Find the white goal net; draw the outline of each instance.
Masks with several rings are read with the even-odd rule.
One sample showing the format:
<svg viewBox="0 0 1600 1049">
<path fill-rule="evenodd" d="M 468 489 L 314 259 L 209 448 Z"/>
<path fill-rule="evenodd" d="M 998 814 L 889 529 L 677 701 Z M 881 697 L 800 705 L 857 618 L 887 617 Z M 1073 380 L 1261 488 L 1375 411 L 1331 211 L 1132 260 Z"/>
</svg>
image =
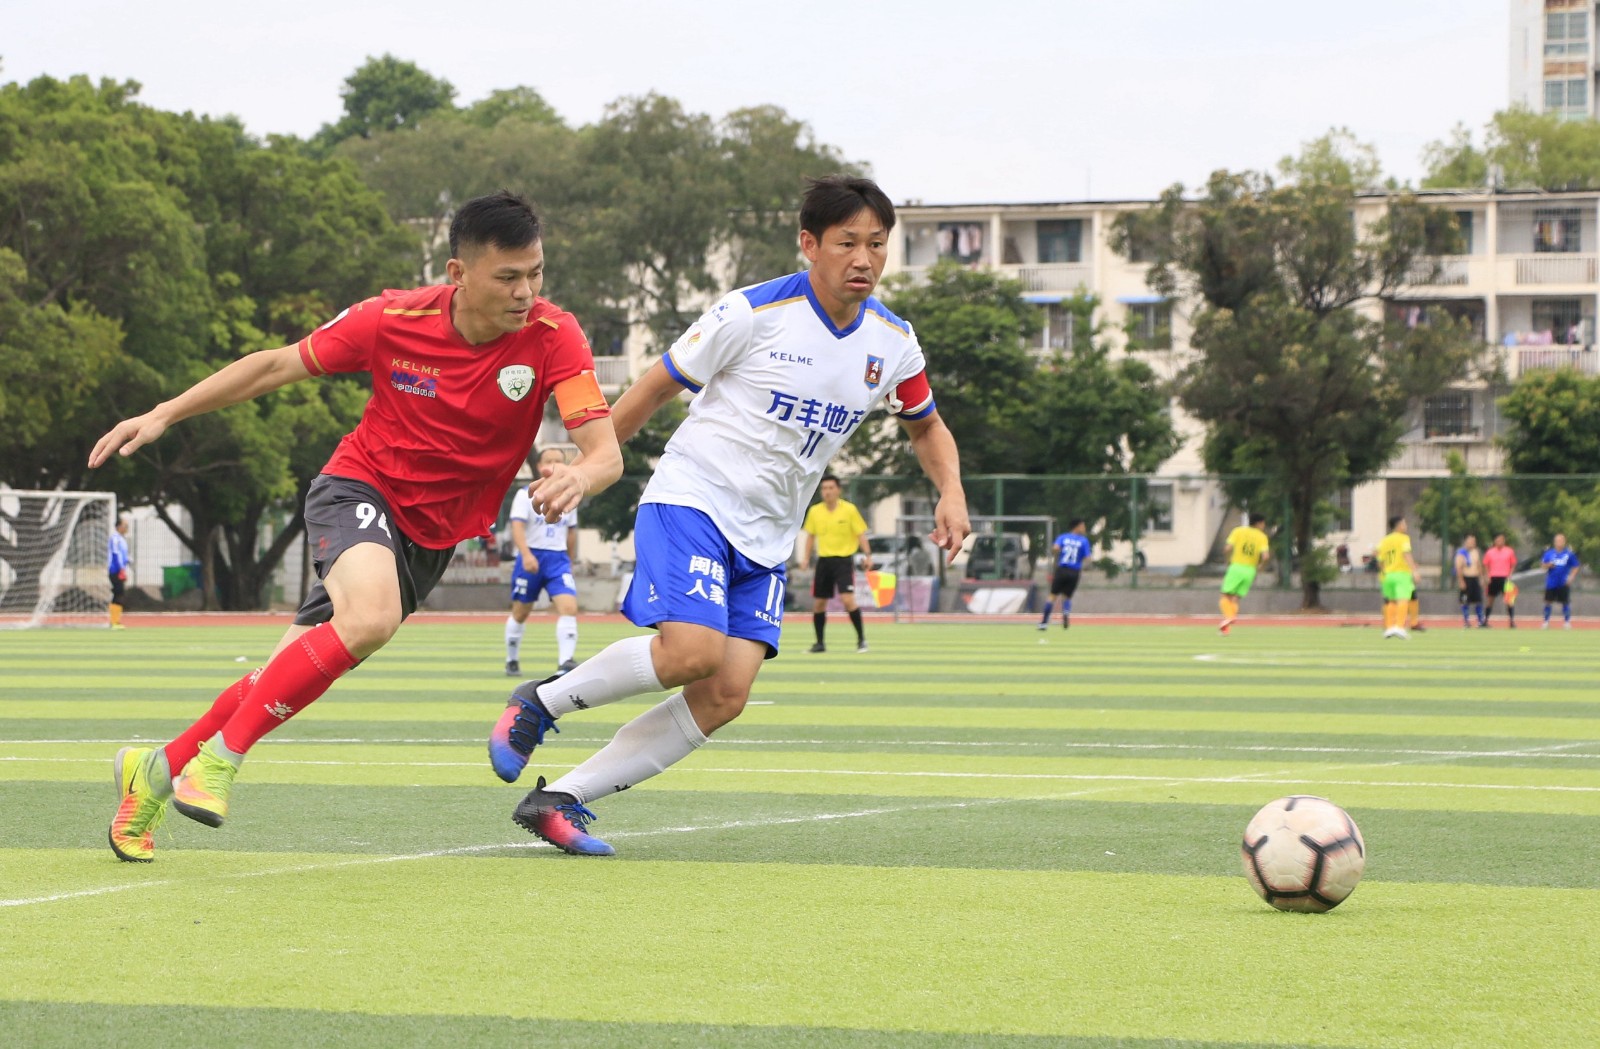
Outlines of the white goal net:
<svg viewBox="0 0 1600 1049">
<path fill-rule="evenodd" d="M 0 629 L 74 625 L 105 626 L 111 590 L 107 566 L 108 542 L 116 517 L 116 499 L 112 493 L 0 489 Z"/>
</svg>

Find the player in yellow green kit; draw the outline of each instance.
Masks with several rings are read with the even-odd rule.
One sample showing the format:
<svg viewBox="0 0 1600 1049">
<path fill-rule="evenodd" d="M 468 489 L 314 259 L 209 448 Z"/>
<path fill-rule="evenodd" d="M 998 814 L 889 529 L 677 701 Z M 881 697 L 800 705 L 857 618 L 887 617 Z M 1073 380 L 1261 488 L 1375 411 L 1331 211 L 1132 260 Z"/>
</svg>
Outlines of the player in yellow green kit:
<svg viewBox="0 0 1600 1049">
<path fill-rule="evenodd" d="M 1223 617 L 1218 630 L 1226 636 L 1238 615 L 1240 600 L 1248 594 L 1258 570 L 1270 557 L 1269 538 L 1263 529 L 1267 519 L 1263 513 L 1251 513 L 1248 526 L 1235 527 L 1226 540 L 1225 555 L 1229 557 L 1229 564 L 1222 586 L 1219 604 Z"/>
<path fill-rule="evenodd" d="M 1384 602 L 1384 638 L 1408 638 L 1405 626 L 1409 606 L 1416 589 L 1416 566 L 1412 557 L 1408 526 L 1403 516 L 1396 516 L 1389 520 L 1389 534 L 1378 544 L 1377 551 Z"/>
</svg>

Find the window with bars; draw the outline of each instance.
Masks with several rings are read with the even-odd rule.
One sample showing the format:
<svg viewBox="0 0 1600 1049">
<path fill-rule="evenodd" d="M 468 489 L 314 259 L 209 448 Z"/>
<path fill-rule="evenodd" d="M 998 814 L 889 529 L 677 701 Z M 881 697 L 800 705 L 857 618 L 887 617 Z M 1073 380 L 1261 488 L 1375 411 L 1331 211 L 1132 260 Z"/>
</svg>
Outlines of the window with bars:
<svg viewBox="0 0 1600 1049">
<path fill-rule="evenodd" d="M 1539 208 L 1533 212 L 1534 226 L 1533 246 L 1535 253 L 1581 253 L 1582 212 L 1575 208 Z"/>
<path fill-rule="evenodd" d="M 1423 409 L 1424 438 L 1474 437 L 1480 432 L 1473 420 L 1473 399 L 1470 391 L 1448 391 L 1428 397 L 1425 401 Z"/>
<path fill-rule="evenodd" d="M 1129 350 L 1170 350 L 1172 345 L 1171 334 L 1171 304 L 1167 302 L 1129 304 L 1128 311 L 1127 333 Z"/>
<path fill-rule="evenodd" d="M 1144 534 L 1157 533 L 1171 533 L 1173 529 L 1173 513 L 1174 485 L 1169 482 L 1147 482 L 1142 493 L 1145 516 L 1143 527 Z"/>
<path fill-rule="evenodd" d="M 1546 14 L 1544 53 L 1546 57 L 1586 56 L 1589 49 L 1589 35 L 1588 12 L 1582 9 L 1571 11 L 1553 11 Z"/>
<path fill-rule="evenodd" d="M 1073 349 L 1077 316 L 1069 309 L 1061 303 L 1041 304 L 1040 328 L 1033 338 L 1033 345 L 1035 349 L 1058 350 L 1069 354 Z"/>
</svg>

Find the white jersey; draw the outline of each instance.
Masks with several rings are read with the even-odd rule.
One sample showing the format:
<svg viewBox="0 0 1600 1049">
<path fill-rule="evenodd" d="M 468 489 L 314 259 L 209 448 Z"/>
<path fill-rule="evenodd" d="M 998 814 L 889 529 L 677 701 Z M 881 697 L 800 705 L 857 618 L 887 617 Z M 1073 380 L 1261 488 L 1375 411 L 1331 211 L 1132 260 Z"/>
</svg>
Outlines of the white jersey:
<svg viewBox="0 0 1600 1049">
<path fill-rule="evenodd" d="M 542 516 L 535 513 L 526 486 L 522 486 L 515 494 L 509 516 L 510 520 L 524 521 L 528 547 L 534 550 L 546 550 L 566 552 L 568 547 L 567 535 L 570 529 L 577 527 L 577 515 L 575 510 L 566 512 L 556 524 L 549 523 Z"/>
<path fill-rule="evenodd" d="M 808 275 L 802 272 L 729 293 L 685 332 L 662 359 L 670 374 L 696 395 L 639 501 L 688 506 L 705 512 L 739 552 L 768 568 L 787 560 L 811 497 L 828 464 L 869 412 L 881 405 L 903 418 L 921 419 L 935 410 L 924 376 L 925 360 L 911 326 L 870 297 L 851 326 L 837 329 L 815 298 Z"/>
</svg>

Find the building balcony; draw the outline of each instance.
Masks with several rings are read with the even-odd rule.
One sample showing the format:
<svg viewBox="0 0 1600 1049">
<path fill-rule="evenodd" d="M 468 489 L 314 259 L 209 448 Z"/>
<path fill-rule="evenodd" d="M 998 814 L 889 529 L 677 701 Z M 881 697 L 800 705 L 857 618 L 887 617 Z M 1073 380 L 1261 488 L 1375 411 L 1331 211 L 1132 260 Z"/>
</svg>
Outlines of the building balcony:
<svg viewBox="0 0 1600 1049">
<path fill-rule="evenodd" d="M 1446 256 L 1422 260 L 1414 265 L 1406 283 L 1413 288 L 1464 288 L 1476 285 L 1481 287 L 1487 284 L 1490 276 L 1490 267 L 1487 259 L 1468 256 Z"/>
<path fill-rule="evenodd" d="M 1464 434 L 1449 438 L 1438 438 L 1402 444 L 1397 455 L 1390 463 L 1386 472 L 1391 475 L 1401 473 L 1448 474 L 1447 456 L 1452 453 L 1458 454 L 1465 460 L 1469 472 L 1479 475 L 1491 475 L 1503 472 L 1500 452 L 1483 437 L 1470 434 Z"/>
<path fill-rule="evenodd" d="M 611 395 L 631 381 L 630 359 L 625 356 L 596 356 L 594 360 L 597 381 L 604 392 Z"/>
<path fill-rule="evenodd" d="M 1088 263 L 1045 263 L 1041 264 L 1012 264 L 986 268 L 993 270 L 1003 277 L 1018 281 L 1024 293 L 1057 293 L 1069 295 L 1079 290 L 1092 291 L 1094 287 L 1094 267 Z M 931 266 L 908 266 L 896 272 L 908 278 L 913 286 L 925 285 Z"/>
<path fill-rule="evenodd" d="M 1600 255 L 1589 254 L 1542 253 L 1522 255 L 1500 255 L 1497 259 L 1499 291 L 1506 292 L 1513 288 L 1561 286 L 1587 286 L 1592 293 L 1594 284 L 1600 283 Z"/>
<path fill-rule="evenodd" d="M 1600 375 L 1600 353 L 1594 345 L 1574 346 L 1551 345 L 1510 347 L 1509 352 L 1513 379 L 1534 371 L 1571 370 L 1587 376 Z"/>
</svg>

